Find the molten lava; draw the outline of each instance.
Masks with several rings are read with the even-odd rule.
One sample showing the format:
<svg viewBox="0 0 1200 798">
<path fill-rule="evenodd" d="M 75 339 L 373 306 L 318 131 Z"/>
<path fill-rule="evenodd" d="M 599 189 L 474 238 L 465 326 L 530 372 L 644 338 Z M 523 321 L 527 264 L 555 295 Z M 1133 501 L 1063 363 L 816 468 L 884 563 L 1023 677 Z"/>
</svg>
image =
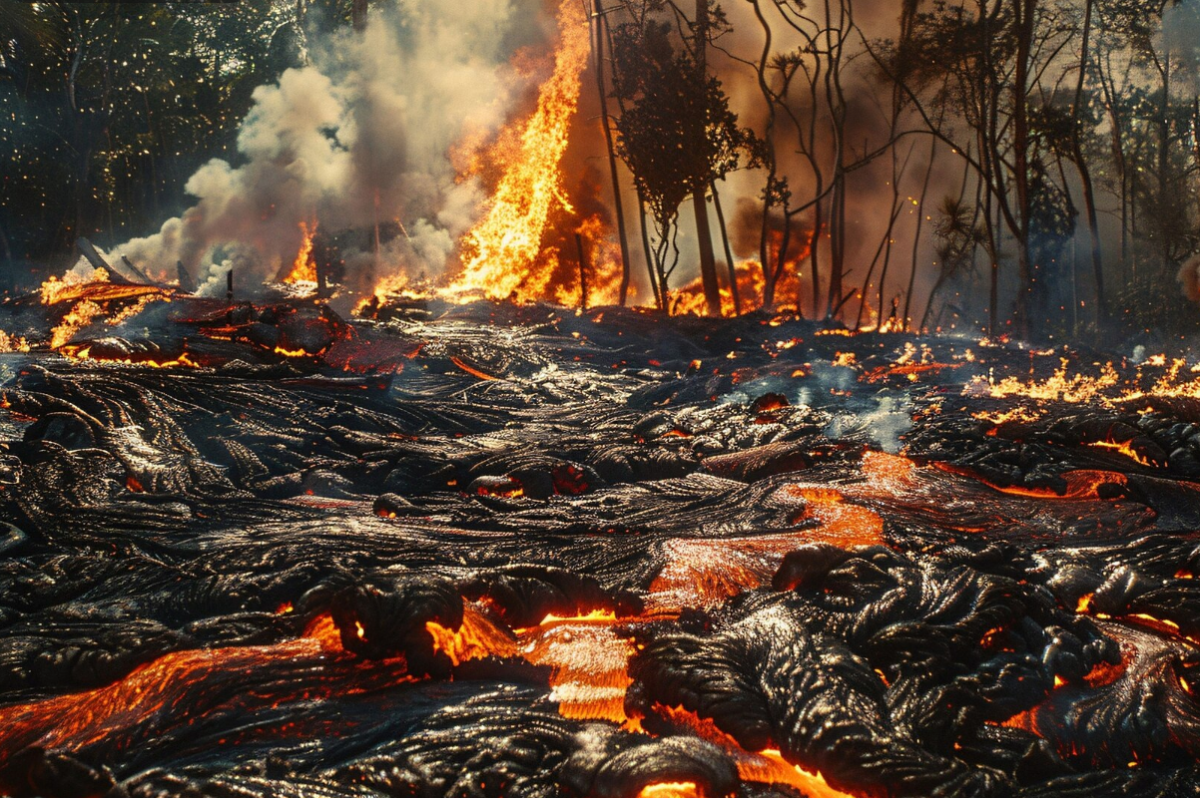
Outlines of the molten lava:
<svg viewBox="0 0 1200 798">
<path fill-rule="evenodd" d="M 1129 458 L 1141 465 L 1149 467 L 1153 467 L 1159 464 L 1146 457 L 1132 446 L 1133 440 L 1120 442 L 1109 440 L 1090 443 L 1087 445 L 1097 448 L 1115 451 L 1120 454 Z"/>
</svg>

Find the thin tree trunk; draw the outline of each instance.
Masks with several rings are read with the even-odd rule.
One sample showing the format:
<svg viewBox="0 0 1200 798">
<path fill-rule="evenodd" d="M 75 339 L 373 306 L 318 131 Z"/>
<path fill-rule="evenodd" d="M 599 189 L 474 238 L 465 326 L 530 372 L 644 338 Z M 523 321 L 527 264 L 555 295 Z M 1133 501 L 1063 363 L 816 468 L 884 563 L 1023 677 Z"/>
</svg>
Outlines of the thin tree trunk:
<svg viewBox="0 0 1200 798">
<path fill-rule="evenodd" d="M 924 210 L 937 149 L 938 140 L 935 136 L 931 141 L 930 155 L 918 202 L 917 221 L 913 242 L 910 273 L 906 293 L 904 309 L 903 330 L 908 331 L 911 326 L 911 310 L 916 276 L 918 269 L 918 261 L 924 217 Z"/>
<path fill-rule="evenodd" d="M 1096 291 L 1097 321 L 1098 327 L 1103 331 L 1107 323 L 1107 308 L 1104 285 L 1103 262 L 1098 226 L 1093 183 L 1090 169 L 1084 157 L 1080 131 L 1081 125 L 1080 112 L 1089 59 L 1090 40 L 1095 0 L 1086 0 L 1082 37 L 1080 65 L 1075 97 L 1072 109 L 1073 127 L 1072 139 L 1073 159 L 1080 175 L 1091 246 L 1090 251 Z"/>
<path fill-rule="evenodd" d="M 777 167 L 773 132 L 776 115 L 775 98 L 765 75 L 771 55 L 772 39 L 772 30 L 762 13 L 758 0 L 750 0 L 764 35 L 764 43 L 759 60 L 756 65 L 756 74 L 760 91 L 766 102 L 766 119 L 764 125 L 765 163 L 767 171 L 767 189 L 764 193 L 763 214 L 760 227 L 759 254 L 764 283 L 762 307 L 773 308 L 776 290 L 775 279 L 776 271 L 769 258 L 768 236 L 769 232 L 769 221 L 774 199 L 774 188 Z M 785 211 L 784 218 L 786 223 L 787 216 Z"/>
<path fill-rule="evenodd" d="M 1031 199 L 1029 189 L 1029 127 L 1028 110 L 1029 70 L 1034 30 L 1034 12 L 1037 0 L 1013 0 L 1014 22 L 1016 37 L 1016 62 L 1013 91 L 1014 167 L 1014 179 L 1017 195 L 1017 225 L 1014 231 L 1018 247 L 1018 289 L 1015 314 L 1016 332 L 1021 338 L 1029 338 L 1031 303 L 1035 289 L 1030 236 Z"/>
<path fill-rule="evenodd" d="M 739 316 L 741 311 L 740 294 L 735 264 L 727 231 L 724 215 L 715 181 L 714 180 L 711 186 L 714 205 L 721 233 L 727 264 L 733 313 L 733 317 Z"/>
<path fill-rule="evenodd" d="M 575 233 L 575 240 L 577 247 L 578 264 L 580 284 L 580 308 L 586 311 L 589 305 L 588 299 L 589 295 L 588 290 L 588 267 L 581 233 Z"/>
<path fill-rule="evenodd" d="M 692 197 L 699 251 L 701 274 L 708 315 L 721 316 L 720 297 L 711 232 L 705 195 L 706 184 L 696 187 Z M 695 53 L 697 89 L 704 97 L 707 78 L 706 56 L 708 29 L 708 0 L 696 0 L 695 41 L 694 45 Z M 702 120 L 695 120 L 694 145 L 698 151 L 703 151 L 706 134 Z"/>
<path fill-rule="evenodd" d="M 1163 56 L 1162 87 L 1162 99 L 1159 111 L 1158 127 L 1159 131 L 1158 173 L 1159 213 L 1159 228 L 1161 265 L 1165 274 L 1170 261 L 1171 214 L 1165 210 L 1173 203 L 1173 198 L 1168 197 L 1171 182 L 1169 168 L 1170 130 L 1170 86 L 1172 70 L 1171 54 L 1168 48 Z"/>
<path fill-rule="evenodd" d="M 644 198 L 639 190 L 638 197 L 639 219 L 641 236 L 651 289 L 655 297 L 656 305 L 659 311 L 666 311 L 666 298 L 661 292 L 656 275 L 656 260 L 651 248 L 647 226 L 647 222 Z"/>
<path fill-rule="evenodd" d="M 893 198 L 892 208 L 887 229 L 880 241 L 874 254 L 863 282 L 863 286 L 859 293 L 860 303 L 853 329 L 857 331 L 860 328 L 864 311 L 869 305 L 869 292 L 871 280 L 876 266 L 894 227 L 895 220 L 899 217 L 895 199 Z"/>
<path fill-rule="evenodd" d="M 602 11 L 601 0 L 594 0 L 595 33 L 593 39 L 595 67 L 598 93 L 601 107 L 601 117 L 605 140 L 613 190 L 614 206 L 622 264 L 622 274 L 619 293 L 619 303 L 622 307 L 626 305 L 631 273 L 628 241 L 623 206 L 623 202 L 605 87 L 604 66 L 604 43 L 603 28 L 607 23 Z"/>
<path fill-rule="evenodd" d="M 817 202 L 814 206 L 814 227 L 812 244 L 810 248 L 810 260 L 812 268 L 813 319 L 819 319 L 820 315 L 821 291 L 821 286 L 819 268 L 819 262 L 820 240 L 823 223 L 823 211 L 821 202 Z"/>
</svg>

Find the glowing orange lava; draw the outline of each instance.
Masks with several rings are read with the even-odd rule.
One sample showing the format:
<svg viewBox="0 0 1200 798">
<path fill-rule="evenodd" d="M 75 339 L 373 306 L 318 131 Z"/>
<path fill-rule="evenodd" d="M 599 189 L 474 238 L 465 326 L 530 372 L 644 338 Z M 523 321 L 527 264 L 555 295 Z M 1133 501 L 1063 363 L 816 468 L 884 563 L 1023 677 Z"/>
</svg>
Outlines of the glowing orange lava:
<svg viewBox="0 0 1200 798">
<path fill-rule="evenodd" d="M 1132 447 L 1132 440 L 1128 441 L 1120 442 L 1108 440 L 1086 444 L 1093 447 L 1115 451 L 1133 460 L 1141 465 L 1149 467 L 1157 467 L 1159 464 L 1146 457 Z"/>
<path fill-rule="evenodd" d="M 517 654 L 516 640 L 508 630 L 500 628 L 472 606 L 467 604 L 464 608 L 463 623 L 457 631 L 448 629 L 434 622 L 427 622 L 426 627 L 434 641 L 434 649 L 446 654 L 455 666 L 463 662 L 488 656 L 511 657 Z"/>
<path fill-rule="evenodd" d="M 638 794 L 638 798 L 703 798 L 697 784 L 693 782 L 663 782 L 645 786 Z"/>
<path fill-rule="evenodd" d="M 168 360 L 162 360 L 146 359 L 136 360 L 129 358 L 108 358 L 91 356 L 91 345 L 76 346 L 72 345 L 64 345 L 59 349 L 59 353 L 66 357 L 81 360 L 87 360 L 109 364 L 140 366 L 155 368 L 163 368 L 180 367 L 197 368 L 201 366 L 191 359 L 185 351 L 179 357 Z"/>
<path fill-rule="evenodd" d="M 0 708 L 0 752 L 13 753 L 30 744 L 56 747 L 79 748 L 120 732 L 133 719 L 148 717 L 171 708 L 171 702 L 190 684 L 200 683 L 221 673 L 233 673 L 274 661 L 341 656 L 341 647 L 335 626 L 330 616 L 322 616 L 310 627 L 305 636 L 271 645 L 189 650 L 170 653 L 136 669 L 119 681 L 101 688 L 30 703 Z"/>
</svg>

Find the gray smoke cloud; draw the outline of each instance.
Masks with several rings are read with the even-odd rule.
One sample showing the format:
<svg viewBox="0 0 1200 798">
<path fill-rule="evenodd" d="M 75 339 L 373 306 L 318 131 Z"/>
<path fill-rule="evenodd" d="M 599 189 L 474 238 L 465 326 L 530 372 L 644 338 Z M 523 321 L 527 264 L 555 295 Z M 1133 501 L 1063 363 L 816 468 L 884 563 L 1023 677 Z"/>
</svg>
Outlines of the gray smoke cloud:
<svg viewBox="0 0 1200 798">
<path fill-rule="evenodd" d="M 510 0 L 409 0 L 391 12 L 374 14 L 364 34 L 345 32 L 313 47 L 312 65 L 286 70 L 276 84 L 258 87 L 237 139 L 240 166 L 216 158 L 199 169 L 185 185 L 195 202 L 178 217 L 167 220 L 157 233 L 116 246 L 109 255 L 117 260 L 122 254 L 149 273 L 173 275 L 178 260 L 209 290 L 223 290 L 223 271 L 235 260 L 239 270 L 250 269 L 245 285 L 271 278 L 294 258 L 302 239 L 300 224 L 318 220 L 323 233 L 401 221 L 409 235 L 386 247 L 372 270 L 350 270 L 351 287 L 390 272 L 439 273 L 458 239 L 474 221 L 484 194 L 475 181 L 456 182 L 449 151 L 464 135 L 487 136 L 505 122 L 522 80 L 508 68 L 503 36 L 513 15 Z M 364 261 L 363 253 L 343 253 L 349 264 Z"/>
</svg>

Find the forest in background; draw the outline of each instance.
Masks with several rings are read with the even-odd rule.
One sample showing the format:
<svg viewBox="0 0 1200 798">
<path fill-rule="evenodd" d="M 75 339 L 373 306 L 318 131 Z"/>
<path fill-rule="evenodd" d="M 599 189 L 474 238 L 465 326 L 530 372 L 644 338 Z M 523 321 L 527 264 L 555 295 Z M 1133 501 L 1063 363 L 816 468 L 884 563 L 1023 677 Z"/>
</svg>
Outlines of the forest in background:
<svg viewBox="0 0 1200 798">
<path fill-rule="evenodd" d="M 1081 338 L 1146 330 L 1184 336 L 1197 329 L 1200 138 L 1200 7 L 1192 0 L 980 0 L 944 1 L 790 0 L 579 0 L 591 26 L 593 60 L 586 80 L 603 109 L 595 127 L 611 157 L 612 237 L 620 239 L 626 275 L 650 286 L 638 301 L 678 310 L 675 292 L 697 268 L 706 308 L 720 309 L 720 289 L 732 290 L 737 310 L 790 304 L 809 317 L 917 328 L 960 328 Z M 188 177 L 213 157 L 237 160 L 236 138 L 255 88 L 306 62 L 317 40 L 335 30 L 361 28 L 375 8 L 398 3 L 358 0 L 282 1 L 251 3 L 5 3 L 0 18 L 0 135 L 5 162 L 0 179 L 0 249 L 9 287 L 28 286 L 74 262 L 74 239 L 87 234 L 103 245 L 143 234 L 178 209 Z"/>
</svg>

